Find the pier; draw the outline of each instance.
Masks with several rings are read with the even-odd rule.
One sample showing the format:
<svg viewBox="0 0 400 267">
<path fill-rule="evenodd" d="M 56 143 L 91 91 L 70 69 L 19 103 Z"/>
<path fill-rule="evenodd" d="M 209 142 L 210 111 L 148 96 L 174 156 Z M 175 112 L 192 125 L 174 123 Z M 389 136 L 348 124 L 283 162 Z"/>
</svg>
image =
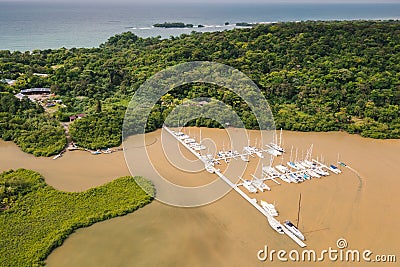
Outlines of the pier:
<svg viewBox="0 0 400 267">
<path fill-rule="evenodd" d="M 281 223 L 266 212 L 255 200 L 251 198 L 239 188 L 237 184 L 232 183 L 229 179 L 222 174 L 219 169 L 217 169 L 213 166 L 209 166 L 209 161 L 202 157 L 201 154 L 196 152 L 188 145 L 181 139 L 176 136 L 174 132 L 170 130 L 167 126 L 164 125 L 163 128 L 192 153 L 217 175 L 242 197 L 246 200 L 270 221 L 271 221 L 280 226 L 286 235 L 289 237 L 302 248 L 306 247 L 306 244 L 287 229 Z"/>
</svg>

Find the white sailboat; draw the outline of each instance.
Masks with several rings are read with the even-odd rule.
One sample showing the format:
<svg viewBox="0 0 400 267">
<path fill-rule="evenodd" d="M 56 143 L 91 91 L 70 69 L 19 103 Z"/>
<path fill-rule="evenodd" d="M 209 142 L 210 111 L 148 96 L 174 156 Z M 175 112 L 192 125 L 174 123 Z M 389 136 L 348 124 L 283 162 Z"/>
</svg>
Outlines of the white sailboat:
<svg viewBox="0 0 400 267">
<path fill-rule="evenodd" d="M 251 174 L 251 175 L 253 178 L 253 180 L 251 181 L 254 186 L 255 187 L 261 191 L 262 192 L 264 192 L 264 190 L 270 191 L 272 189 L 264 183 L 263 180 L 260 179 L 255 176 L 256 175 Z"/>
<path fill-rule="evenodd" d="M 275 168 L 280 171 L 280 172 L 285 173 L 289 172 L 289 169 L 283 165 L 279 164 L 281 165 L 276 165 Z"/>
<path fill-rule="evenodd" d="M 282 129 L 281 127 L 280 136 L 280 140 L 278 145 L 277 136 L 275 132 L 275 140 L 276 138 L 275 142 L 271 142 L 268 146 L 282 153 L 286 152 L 285 151 L 281 146 L 282 146 Z"/>
<path fill-rule="evenodd" d="M 256 193 L 257 191 L 257 189 L 255 188 L 250 180 L 245 180 L 240 177 L 238 178 L 243 181 L 242 186 L 243 184 L 243 187 L 247 189 L 250 193 Z"/>
<path fill-rule="evenodd" d="M 288 220 L 286 220 L 283 224 L 285 227 L 287 229 L 299 238 L 304 241 L 305 239 L 305 237 L 304 236 L 296 226 Z"/>
<path fill-rule="evenodd" d="M 287 176 L 286 174 L 283 174 L 278 177 L 283 181 L 287 183 L 291 183 L 291 181 Z"/>
<path fill-rule="evenodd" d="M 206 171 L 210 173 L 214 173 L 215 170 L 213 166 L 214 165 L 208 164 L 206 166 L 205 164 Z"/>
</svg>

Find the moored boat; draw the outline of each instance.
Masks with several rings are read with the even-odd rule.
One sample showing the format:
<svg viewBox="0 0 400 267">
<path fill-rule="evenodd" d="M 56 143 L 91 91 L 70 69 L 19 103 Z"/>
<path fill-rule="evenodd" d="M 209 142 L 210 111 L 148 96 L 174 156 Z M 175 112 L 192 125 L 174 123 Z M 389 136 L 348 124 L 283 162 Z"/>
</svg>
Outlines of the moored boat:
<svg viewBox="0 0 400 267">
<path fill-rule="evenodd" d="M 257 191 L 257 190 L 253 185 L 251 181 L 247 180 L 243 180 L 243 184 L 242 184 L 244 188 L 245 188 L 251 193 L 256 193 Z"/>
<path fill-rule="evenodd" d="M 282 228 L 282 226 L 277 220 L 272 217 L 267 217 L 268 221 L 270 225 L 274 230 L 280 234 L 284 234 L 284 232 Z"/>
<path fill-rule="evenodd" d="M 60 153 L 56 155 L 53 157 L 53 160 L 57 159 L 61 157 L 62 157 L 62 153 Z"/>
<path fill-rule="evenodd" d="M 274 217 L 275 217 L 279 215 L 278 212 L 273 204 L 269 203 L 265 201 L 261 200 L 260 203 L 262 208 L 269 214 Z"/>
<path fill-rule="evenodd" d="M 331 164 L 329 167 L 329 170 L 336 174 L 340 174 L 341 172 L 341 170 L 337 167 L 336 166 Z"/>
<path fill-rule="evenodd" d="M 283 224 L 286 228 L 287 229 L 291 232 L 296 236 L 302 240 L 303 240 L 304 242 L 305 238 L 304 236 L 296 226 L 288 220 L 286 220 Z"/>
</svg>

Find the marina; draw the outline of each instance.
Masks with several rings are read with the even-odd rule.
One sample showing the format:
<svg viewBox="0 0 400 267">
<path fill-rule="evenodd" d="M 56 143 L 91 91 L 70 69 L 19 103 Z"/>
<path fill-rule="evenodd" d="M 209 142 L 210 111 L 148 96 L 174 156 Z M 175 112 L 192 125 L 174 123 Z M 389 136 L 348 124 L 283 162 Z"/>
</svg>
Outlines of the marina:
<svg viewBox="0 0 400 267">
<path fill-rule="evenodd" d="M 273 180 L 279 185 L 275 178 L 286 177 L 290 176 L 296 181 L 300 182 L 310 178 L 311 177 L 306 174 L 307 168 L 295 168 L 289 165 L 291 168 L 284 167 L 283 165 L 278 168 L 283 173 L 279 173 L 272 167 L 262 168 L 262 176 L 259 178 L 252 174 L 252 179 L 251 180 L 238 177 L 240 182 L 235 184 L 229 179 L 218 169 L 214 167 L 215 163 L 220 161 L 222 157 L 227 158 L 234 158 L 246 156 L 250 156 L 258 152 L 262 155 L 256 155 L 260 158 L 263 158 L 261 151 L 254 147 L 249 146 L 245 146 L 243 150 L 245 154 L 240 154 L 236 151 L 229 151 L 228 154 L 219 152 L 216 159 L 211 154 L 204 156 L 199 153 L 183 140 L 191 138 L 181 132 L 175 132 L 164 125 L 164 129 L 191 152 L 200 160 L 204 163 L 205 169 L 210 173 L 216 174 L 221 179 L 225 182 L 242 197 L 249 203 L 258 210 L 261 214 L 265 216 L 269 224 L 277 233 L 288 236 L 292 240 L 301 247 L 306 247 L 306 244 L 302 241 L 306 239 L 297 228 L 289 227 L 287 221 L 283 224 L 273 217 L 279 216 L 275 206 L 263 200 L 262 199 L 258 205 L 257 199 L 249 197 L 240 187 L 244 188 L 251 194 L 255 194 L 258 190 L 261 192 L 272 190 L 269 186 L 264 183 L 264 181 Z M 314 159 L 309 169 L 328 168 L 326 165 Z M 287 178 L 282 179 L 288 181 Z M 278 148 L 283 150 L 281 147 Z"/>
<path fill-rule="evenodd" d="M 161 259 L 159 264 L 169 260 L 175 265 L 175 250 L 185 243 L 186 249 L 197 253 L 188 253 L 188 258 L 181 262 L 183 267 L 187 263 L 202 262 L 196 266 L 265 266 L 265 262 L 260 263 L 254 254 L 266 244 L 271 249 L 293 249 L 300 248 L 295 242 L 272 229 L 264 216 L 232 189 L 226 196 L 209 205 L 190 209 L 174 208 L 157 201 L 142 209 L 123 217 L 106 221 L 77 231 L 68 238 L 63 245 L 52 253 L 48 260 L 48 266 L 82 266 L 107 264 L 135 265 L 137 261 L 128 261 L 144 254 L 149 256 L 143 265 L 150 266 L 155 263 L 151 256 L 158 250 Z M 391 251 L 398 246 L 398 240 L 393 238 L 393 232 L 382 228 L 382 223 L 399 223 L 399 218 L 395 203 L 397 178 L 394 172 L 400 171 L 398 165 L 392 159 L 398 155 L 400 144 L 398 140 L 380 141 L 373 141 L 341 132 L 321 133 L 306 133 L 283 131 L 284 140 L 286 145 L 285 166 L 289 158 L 291 144 L 304 151 L 314 142 L 314 155 L 325 154 L 325 162 L 334 163 L 337 159 L 337 152 L 340 151 L 340 160 L 360 172 L 365 182 L 358 202 L 354 201 L 358 188 L 358 179 L 353 173 L 342 165 L 342 174 L 316 179 L 298 184 L 281 182 L 281 187 L 271 181 L 265 181 L 273 190 L 251 194 L 250 198 L 256 197 L 259 202 L 263 200 L 275 205 L 279 215 L 276 219 L 282 223 L 288 219 L 296 226 L 299 193 L 302 193 L 302 205 L 298 229 L 302 232 L 306 239 L 307 248 L 321 251 L 331 245 L 335 246 L 338 235 L 346 237 L 352 247 L 368 247 L 376 251 Z M 97 183 L 99 177 L 111 176 L 104 171 L 108 168 L 113 169 L 114 173 L 124 169 L 117 162 L 124 163 L 123 153 L 94 156 L 87 152 L 78 151 L 74 153 L 67 153 L 59 160 L 46 159 L 46 167 L 57 165 L 59 169 L 53 173 L 46 173 L 45 179 L 64 191 L 67 185 L 78 187 L 82 183 Z M 214 180 L 220 178 L 205 171 L 192 174 L 182 172 L 162 161 L 161 130 L 146 135 L 146 144 L 152 144 L 148 148 L 150 156 L 157 160 L 161 170 L 171 170 L 161 174 L 174 182 L 187 186 L 197 186 Z M 211 138 L 218 144 L 225 144 L 225 149 L 229 150 L 223 130 L 202 128 L 203 144 L 209 146 L 204 140 Z M 77 172 L 83 171 L 93 165 L 90 175 L 71 181 L 71 175 L 64 177 L 60 169 L 80 166 Z M 250 159 L 248 172 L 241 176 L 249 180 L 258 157 Z M 198 137 L 200 128 L 189 127 L 184 130 L 188 135 Z M 2 159 L 3 165 L 12 166 L 13 162 L 7 159 L 14 153 L 7 150 L 8 154 Z M 183 154 L 190 159 L 195 159 L 194 155 L 180 145 Z M 380 161 L 376 161 L 376 153 L 388 155 Z M 177 141 L 164 131 L 167 139 L 176 145 Z M 258 137 L 254 131 L 250 131 L 249 139 L 254 140 Z M 155 237 L 144 243 L 142 241 L 149 237 L 149 232 L 154 233 Z M 223 161 L 215 166 L 223 171 L 225 165 Z M 245 163 L 239 158 L 231 161 L 232 164 Z M 40 167 L 37 160 L 42 159 L 34 159 L 36 168 Z M 139 153 L 136 162 L 142 165 Z M 276 158 L 274 163 L 279 164 L 282 158 Z M 110 246 L 119 251 L 114 253 L 110 251 Z M 78 163 L 70 161 L 81 156 Z M 212 258 L 203 256 L 211 251 Z M 318 262 L 309 266 L 321 266 Z M 373 208 L 375 216 L 370 216 Z M 387 211 L 395 216 L 387 216 Z M 26 158 L 18 153 L 19 158 Z M 77 257 L 69 257 L 72 253 Z"/>
<path fill-rule="evenodd" d="M 340 161 L 360 172 L 363 185 L 358 195 L 359 180 L 350 170 L 340 163 L 342 174 L 313 180 L 299 184 L 288 184 L 278 179 L 282 186 L 266 181 L 272 190 L 250 196 L 274 204 L 279 214 L 278 218 L 282 223 L 287 219 L 296 225 L 297 203 L 300 192 L 303 198 L 300 218 L 299 229 L 306 238 L 307 248 L 322 250 L 330 245 L 334 246 L 339 234 L 347 238 L 354 247 L 368 247 L 376 251 L 389 250 L 398 246 L 398 240 L 393 238 L 393 231 L 381 228 L 382 224 L 399 223 L 398 211 L 395 204 L 398 180 L 395 174 L 400 171 L 397 162 L 392 160 L 399 155 L 400 144 L 398 140 L 371 140 L 341 132 L 319 133 L 306 133 L 283 131 L 284 140 L 289 154 L 291 144 L 296 144 L 300 151 L 305 150 L 314 142 L 314 155 L 326 154 L 325 162 L 334 163 L 337 159 L 337 152 L 340 151 Z M 294 249 L 299 246 L 291 240 L 271 229 L 265 217 L 233 190 L 224 197 L 210 205 L 192 209 L 173 208 L 156 201 L 145 208 L 123 217 L 106 221 L 77 231 L 68 238 L 63 245 L 51 254 L 48 262 L 48 266 L 85 266 L 107 262 L 110 266 L 117 261 L 122 265 L 135 264 L 126 260 L 133 255 L 149 255 L 147 266 L 153 262 L 150 256 L 158 250 L 165 260 L 176 250 L 170 247 L 179 247 L 183 242 L 198 253 L 189 255 L 192 261 L 199 261 L 205 257 L 199 255 L 197 249 L 201 249 L 200 253 L 207 253 L 210 247 L 217 253 L 215 258 L 207 260 L 203 265 L 213 266 L 229 258 L 228 267 L 238 262 L 242 266 L 266 266 L 258 263 L 254 254 L 267 243 L 270 248 L 287 248 Z M 47 183 L 63 191 L 81 191 L 104 183 L 120 176 L 129 175 L 122 153 L 94 156 L 87 152 L 77 150 L 73 153 L 64 153 L 63 157 L 57 160 L 49 158 L 36 158 L 21 151 L 14 143 L 0 141 L 2 170 L 15 169 L 23 167 L 42 172 Z M 205 183 L 194 180 L 198 178 L 207 183 L 219 178 L 204 171 L 192 175 L 170 168 L 160 157 L 162 149 L 161 130 L 146 134 L 146 142 L 151 156 L 158 161 L 162 170 L 170 170 L 170 174 L 164 171 L 163 175 L 176 182 L 188 186 L 200 186 Z M 203 138 L 211 138 L 219 144 L 227 143 L 222 130 L 202 128 Z M 149 232 L 157 232 L 156 242 L 143 243 Z M 192 136 L 198 136 L 199 128 L 184 128 Z M 110 245 L 120 250 L 109 258 Z M 250 131 L 250 138 L 254 141 L 257 136 L 254 131 Z M 376 154 L 385 154 L 381 161 L 376 161 Z M 124 249 L 135 242 L 134 251 Z M 242 176 L 249 179 L 253 169 Z M 141 158 L 138 153 L 137 163 L 142 165 Z M 250 165 L 255 163 L 258 158 L 251 158 Z M 194 157 L 190 152 L 183 149 L 186 155 Z M 274 163 L 279 164 L 282 158 L 276 158 Z M 215 166 L 223 170 L 224 164 Z M 371 217 L 371 208 L 376 213 Z M 96 257 L 99 253 L 108 256 Z M 239 157 L 234 163 L 242 162 Z M 73 258 L 69 257 L 72 253 L 77 256 Z M 244 240 L 245 244 L 236 240 Z M 177 143 L 171 136 L 171 141 Z M 388 212 L 394 216 L 387 216 Z"/>
</svg>

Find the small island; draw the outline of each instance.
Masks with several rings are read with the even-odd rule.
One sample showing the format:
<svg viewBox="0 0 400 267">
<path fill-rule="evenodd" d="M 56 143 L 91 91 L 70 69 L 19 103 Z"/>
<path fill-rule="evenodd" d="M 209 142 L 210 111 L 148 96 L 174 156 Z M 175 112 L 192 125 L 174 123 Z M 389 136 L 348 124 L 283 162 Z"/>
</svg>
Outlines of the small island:
<svg viewBox="0 0 400 267">
<path fill-rule="evenodd" d="M 158 23 L 153 25 L 154 27 L 165 28 L 193 28 L 193 24 L 187 24 L 180 22 L 165 22 L 163 23 Z"/>
</svg>

